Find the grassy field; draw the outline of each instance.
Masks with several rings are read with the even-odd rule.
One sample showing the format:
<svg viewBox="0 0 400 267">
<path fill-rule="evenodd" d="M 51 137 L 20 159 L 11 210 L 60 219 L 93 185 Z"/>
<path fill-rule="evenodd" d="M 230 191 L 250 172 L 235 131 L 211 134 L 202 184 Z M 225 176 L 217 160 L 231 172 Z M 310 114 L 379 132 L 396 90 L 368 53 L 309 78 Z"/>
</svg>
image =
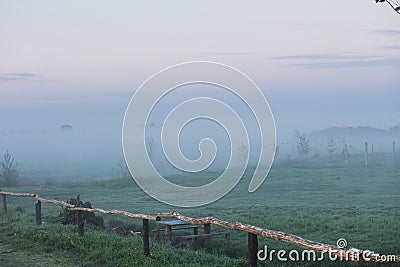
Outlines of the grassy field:
<svg viewBox="0 0 400 267">
<path fill-rule="evenodd" d="M 266 181 L 255 193 L 249 194 L 247 191 L 249 176 L 244 177 L 235 189 L 222 199 L 209 205 L 197 208 L 176 208 L 160 203 L 146 195 L 130 180 L 116 180 L 59 184 L 51 186 L 27 186 L 1 189 L 7 191 L 36 193 L 46 198 L 66 200 L 80 194 L 83 201 L 89 201 L 96 207 L 107 209 L 116 209 L 139 213 L 155 214 L 157 212 L 170 212 L 174 210 L 182 214 L 194 217 L 211 216 L 232 222 L 236 221 L 294 234 L 315 241 L 336 245 L 337 238 L 346 238 L 348 246 L 363 249 L 367 249 L 384 254 L 400 254 L 400 162 L 394 162 L 390 154 L 376 154 L 371 157 L 368 168 L 363 167 L 363 155 L 351 155 L 348 167 L 340 157 L 313 159 L 278 163 L 271 171 Z M 226 252 L 224 248 L 224 238 L 213 238 L 213 251 L 208 253 L 198 245 L 198 250 L 190 251 L 183 249 L 184 244 L 175 242 L 173 244 L 151 241 L 152 258 L 146 258 L 141 255 L 142 244 L 140 238 L 119 236 L 108 231 L 113 224 L 129 225 L 132 229 L 140 231 L 141 221 L 115 216 L 105 216 L 106 231 L 89 227 L 84 237 L 77 236 L 75 227 L 60 225 L 55 218 L 62 208 L 52 205 L 42 204 L 44 224 L 39 227 L 34 226 L 34 201 L 29 199 L 9 197 L 8 201 L 12 208 L 7 216 L 0 216 L 0 266 L 55 266 L 54 261 L 58 261 L 60 266 L 232 266 L 242 266 L 246 264 L 247 237 L 245 233 L 236 232 L 232 233 L 232 251 Z M 260 266 L 337 266 L 339 262 L 289 262 L 283 263 L 276 261 L 259 262 Z M 260 249 L 267 244 L 269 249 L 296 249 L 301 252 L 300 248 L 280 242 L 259 238 Z M 23 262 L 24 254 L 38 256 L 33 264 Z M 212 179 L 212 173 L 201 178 L 205 181 Z M 355 264 L 340 262 L 339 265 L 353 266 Z M 151 222 L 151 228 L 158 227 Z M 172 179 L 182 180 L 181 176 Z"/>
</svg>

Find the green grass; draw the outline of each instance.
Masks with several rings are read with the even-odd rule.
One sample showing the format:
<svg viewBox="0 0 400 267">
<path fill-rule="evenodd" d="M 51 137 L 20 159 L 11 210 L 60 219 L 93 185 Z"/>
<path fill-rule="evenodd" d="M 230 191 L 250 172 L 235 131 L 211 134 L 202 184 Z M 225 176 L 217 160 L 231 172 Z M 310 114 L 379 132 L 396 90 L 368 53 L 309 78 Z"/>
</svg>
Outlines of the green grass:
<svg viewBox="0 0 400 267">
<path fill-rule="evenodd" d="M 249 194 L 247 189 L 250 178 L 248 174 L 227 196 L 216 202 L 199 208 L 176 208 L 158 202 L 147 195 L 132 181 L 108 181 L 68 183 L 51 186 L 32 186 L 9 188 L 1 188 L 8 191 L 37 193 L 46 198 L 65 200 L 80 194 L 83 201 L 89 201 L 96 207 L 107 209 L 116 209 L 139 213 L 154 214 L 158 212 L 170 212 L 175 210 L 182 214 L 194 217 L 211 216 L 233 222 L 237 221 L 275 230 L 279 230 L 316 241 L 335 245 L 338 238 L 346 238 L 350 247 L 373 250 L 382 254 L 400 254 L 400 163 L 391 161 L 391 154 L 375 154 L 371 159 L 368 168 L 363 167 L 363 155 L 355 155 L 349 158 L 350 165 L 345 166 L 341 158 L 322 158 L 315 160 L 295 161 L 279 164 L 272 169 L 266 181 L 255 193 Z M 180 248 L 184 245 L 180 243 L 173 245 L 151 241 L 153 258 L 146 258 L 141 255 L 142 245 L 138 237 L 120 237 L 102 230 L 88 229 L 84 238 L 77 237 L 75 227 L 58 225 L 54 218 L 62 208 L 52 205 L 42 204 L 44 225 L 39 227 L 34 226 L 34 200 L 27 198 L 7 197 L 9 205 L 25 210 L 25 214 L 10 224 L 24 229 L 20 241 L 27 239 L 47 246 L 64 251 L 63 255 L 76 257 L 87 265 L 108 266 L 131 264 L 128 266 L 175 265 L 227 266 L 243 264 L 246 256 L 247 238 L 245 233 L 236 232 L 232 233 L 232 251 L 228 253 L 224 250 L 224 238 L 213 238 L 213 250 L 210 255 L 202 250 L 188 251 Z M 282 249 L 300 249 L 292 245 L 259 237 L 259 246 L 277 250 Z M 115 220 L 131 224 L 140 231 L 140 220 L 134 220 L 118 216 L 104 216 L 107 230 Z M 337 262 L 331 262 L 327 260 L 321 263 L 299 263 L 304 266 L 337 266 Z M 263 266 L 281 266 L 280 262 L 259 262 Z M 8 243 L 11 237 L 0 235 L 0 243 Z M 79 242 L 89 246 L 89 250 L 84 253 Z M 129 253 L 134 253 L 134 261 L 126 262 Z M 340 266 L 356 266 L 351 263 L 340 262 Z M 68 244 L 68 237 L 72 238 L 77 245 Z M 210 180 L 213 174 L 205 174 L 203 179 Z M 40 239 L 40 234 L 47 233 L 48 237 Z M 151 228 L 157 227 L 154 223 L 150 223 Z M 2 217 L 3 222 L 11 219 Z M 54 234 L 58 238 L 50 238 Z M 297 267 L 298 263 L 290 263 Z M 10 232 L 9 226 L 5 231 Z M 176 177 L 170 180 L 182 178 Z"/>
<path fill-rule="evenodd" d="M 174 249 L 169 244 L 153 242 L 151 247 L 152 257 L 145 257 L 143 254 L 141 237 L 135 236 L 122 236 L 90 227 L 86 227 L 84 236 L 79 236 L 75 227 L 71 225 L 47 224 L 36 226 L 29 222 L 31 218 L 25 214 L 21 214 L 12 209 L 7 216 L 2 216 L 0 222 L 1 241 L 2 246 L 8 246 L 20 251 L 19 256 L 24 256 L 24 252 L 29 251 L 29 254 L 38 255 L 37 259 L 42 260 L 44 254 L 50 253 L 50 255 L 61 255 L 62 257 L 44 266 L 53 266 L 61 263 L 65 266 L 158 266 L 162 265 L 175 266 L 201 266 L 205 265 L 226 266 L 242 266 L 246 263 L 242 260 L 235 260 L 225 256 L 215 255 L 202 250 L 194 251 L 190 251 L 182 249 Z M 31 258 L 29 262 L 24 266 L 38 265 L 43 266 L 43 262 L 37 262 Z M 15 262 L 10 259 L 3 261 L 1 266 L 14 266 Z"/>
</svg>

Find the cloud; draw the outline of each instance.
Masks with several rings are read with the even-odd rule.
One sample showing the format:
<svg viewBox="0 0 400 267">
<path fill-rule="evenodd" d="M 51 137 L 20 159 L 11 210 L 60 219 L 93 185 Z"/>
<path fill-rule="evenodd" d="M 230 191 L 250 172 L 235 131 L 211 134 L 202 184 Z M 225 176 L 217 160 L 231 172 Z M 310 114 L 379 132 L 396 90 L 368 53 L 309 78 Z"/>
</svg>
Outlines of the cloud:
<svg viewBox="0 0 400 267">
<path fill-rule="evenodd" d="M 29 78 L 23 77 L 10 77 L 2 75 L 0 75 L 0 81 L 15 81 L 26 80 Z"/>
<path fill-rule="evenodd" d="M 400 49 L 400 45 L 389 45 L 385 46 L 382 46 L 383 49 L 396 50 Z"/>
<path fill-rule="evenodd" d="M 252 54 L 249 52 L 207 52 L 202 54 L 208 55 L 212 55 L 216 56 L 214 55 L 230 56 L 235 56 L 248 55 Z"/>
<path fill-rule="evenodd" d="M 37 76 L 36 74 L 32 73 L 5 73 L 4 76 L 19 77 L 33 77 Z"/>
<path fill-rule="evenodd" d="M 318 54 L 314 55 L 311 54 L 307 55 L 296 55 L 282 56 L 272 57 L 272 59 L 288 62 L 285 66 L 294 67 L 317 68 L 349 68 L 372 67 L 400 67 L 400 58 L 396 57 L 380 57 L 372 55 L 359 55 L 325 54 Z M 390 49 L 400 49 L 400 46 L 391 46 Z"/>
<path fill-rule="evenodd" d="M 296 67 L 300 66 L 308 68 L 349 68 L 372 67 L 395 67 L 400 68 L 400 58 L 380 58 L 378 59 L 366 59 L 354 60 L 332 61 L 326 61 L 318 62 L 304 63 L 290 64 L 287 66 Z"/>
<path fill-rule="evenodd" d="M 26 80 L 33 81 L 50 81 L 52 80 L 41 79 L 40 80 L 41 76 L 34 73 L 26 72 L 9 72 L 11 73 L 6 73 L 0 74 L 0 82 L 3 81 L 3 82 L 18 81 L 28 81 Z"/>
<path fill-rule="evenodd" d="M 271 57 L 271 59 L 280 60 L 342 60 L 355 59 L 376 58 L 375 56 L 367 56 L 369 57 L 358 55 L 351 55 L 331 54 L 316 54 L 314 55 L 310 54 L 307 54 L 303 55 L 295 55 L 283 56 Z"/>
<path fill-rule="evenodd" d="M 400 35 L 400 30 L 390 29 L 374 29 L 376 30 L 372 30 L 371 29 L 372 33 L 383 35 Z"/>
<path fill-rule="evenodd" d="M 37 76 L 33 73 L 23 72 L 19 72 L 17 73 L 8 73 L 0 74 L 0 81 L 6 81 L 4 82 L 11 81 L 19 81 L 31 79 Z"/>
</svg>

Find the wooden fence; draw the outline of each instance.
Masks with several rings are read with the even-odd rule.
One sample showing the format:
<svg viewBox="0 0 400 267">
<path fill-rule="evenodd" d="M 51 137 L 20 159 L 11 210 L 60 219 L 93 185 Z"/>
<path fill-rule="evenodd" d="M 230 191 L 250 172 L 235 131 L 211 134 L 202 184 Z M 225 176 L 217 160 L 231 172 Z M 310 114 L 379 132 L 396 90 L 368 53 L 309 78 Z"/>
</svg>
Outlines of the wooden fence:
<svg viewBox="0 0 400 267">
<path fill-rule="evenodd" d="M 62 201 L 45 199 L 36 194 L 26 193 L 17 193 L 0 191 L 3 212 L 7 214 L 7 200 L 6 196 L 25 197 L 31 197 L 35 199 L 36 223 L 38 225 L 42 224 L 41 209 L 41 203 L 49 203 L 63 206 L 70 210 L 78 211 L 77 222 L 79 235 L 84 235 L 84 223 L 82 219 L 82 212 L 96 212 L 106 214 L 115 214 L 137 219 L 142 219 L 142 228 L 143 252 L 145 256 L 150 256 L 149 224 L 149 220 L 156 221 L 168 218 L 174 218 L 195 225 L 205 225 L 207 229 L 212 225 L 218 226 L 230 230 L 247 232 L 248 236 L 248 257 L 249 267 L 257 266 L 258 240 L 257 236 L 293 244 L 304 249 L 331 255 L 346 260 L 361 263 L 366 262 L 389 263 L 400 263 L 400 255 L 395 255 L 392 257 L 381 257 L 380 254 L 367 250 L 362 250 L 354 248 L 341 248 L 337 246 L 311 241 L 298 236 L 278 231 L 271 230 L 238 222 L 233 223 L 225 221 L 212 217 L 205 217 L 196 219 L 181 215 L 175 211 L 171 213 L 157 213 L 156 215 L 136 214 L 124 211 L 116 210 L 105 210 L 97 208 L 86 208 L 72 205 Z M 79 195 L 77 202 L 79 204 Z"/>
</svg>

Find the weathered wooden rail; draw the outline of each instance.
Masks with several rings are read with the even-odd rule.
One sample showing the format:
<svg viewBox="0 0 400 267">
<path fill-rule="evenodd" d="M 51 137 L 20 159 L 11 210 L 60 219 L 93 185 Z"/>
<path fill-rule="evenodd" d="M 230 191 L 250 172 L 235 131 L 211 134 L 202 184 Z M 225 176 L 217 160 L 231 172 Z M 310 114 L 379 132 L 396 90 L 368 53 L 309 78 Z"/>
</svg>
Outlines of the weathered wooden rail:
<svg viewBox="0 0 400 267">
<path fill-rule="evenodd" d="M 64 206 L 70 210 L 74 210 L 80 212 L 96 212 L 106 214 L 111 214 L 120 215 L 136 219 L 142 219 L 142 228 L 143 250 L 144 255 L 150 256 L 149 235 L 149 220 L 157 221 L 168 218 L 169 219 L 174 218 L 195 225 L 204 225 L 209 235 L 211 231 L 211 225 L 218 226 L 227 229 L 237 231 L 247 232 L 248 236 L 248 256 L 249 266 L 257 266 L 258 236 L 293 244 L 304 249 L 326 254 L 332 255 L 344 260 L 362 263 L 365 262 L 388 263 L 400 263 L 400 255 L 395 255 L 392 257 L 381 258 L 379 254 L 372 251 L 353 248 L 341 248 L 337 246 L 311 241 L 295 235 L 267 229 L 238 222 L 233 223 L 225 221 L 212 217 L 205 217 L 196 219 L 181 215 L 175 211 L 171 213 L 157 213 L 156 215 L 136 214 L 124 211 L 116 210 L 107 210 L 96 208 L 86 208 L 72 205 L 66 202 L 50 199 L 45 199 L 36 194 L 26 193 L 17 193 L 0 191 L 3 213 L 7 213 L 7 200 L 6 196 L 25 197 L 31 197 L 36 199 L 35 208 L 36 214 L 35 218 L 37 226 L 41 224 L 41 203 L 49 203 Z M 78 233 L 84 235 L 83 227 L 84 223 L 81 216 L 78 213 Z"/>
</svg>

